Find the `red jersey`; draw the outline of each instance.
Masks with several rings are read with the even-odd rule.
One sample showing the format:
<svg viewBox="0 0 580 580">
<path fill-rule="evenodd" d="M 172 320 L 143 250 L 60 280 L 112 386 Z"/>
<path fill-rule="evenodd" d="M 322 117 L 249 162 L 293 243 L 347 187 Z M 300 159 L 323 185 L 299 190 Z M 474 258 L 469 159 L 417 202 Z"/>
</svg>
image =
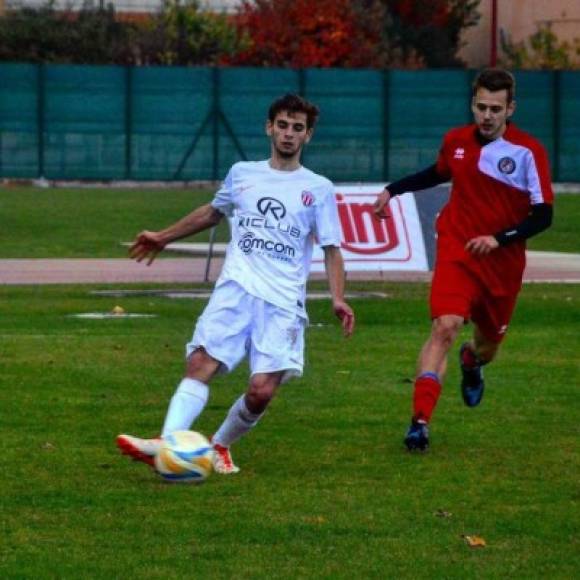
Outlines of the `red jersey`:
<svg viewBox="0 0 580 580">
<path fill-rule="evenodd" d="M 437 173 L 453 181 L 450 196 L 437 221 L 437 260 L 461 262 L 484 283 L 493 295 L 504 295 L 517 293 L 521 287 L 525 261 L 525 240 L 520 240 L 498 248 L 485 257 L 474 257 L 463 248 L 469 239 L 482 235 L 492 235 L 517 225 L 529 215 L 531 205 L 553 202 L 549 165 L 546 151 L 538 141 L 509 122 L 507 128 L 502 137 L 490 142 L 482 142 L 475 124 L 453 129 L 446 134 L 437 160 Z"/>
</svg>

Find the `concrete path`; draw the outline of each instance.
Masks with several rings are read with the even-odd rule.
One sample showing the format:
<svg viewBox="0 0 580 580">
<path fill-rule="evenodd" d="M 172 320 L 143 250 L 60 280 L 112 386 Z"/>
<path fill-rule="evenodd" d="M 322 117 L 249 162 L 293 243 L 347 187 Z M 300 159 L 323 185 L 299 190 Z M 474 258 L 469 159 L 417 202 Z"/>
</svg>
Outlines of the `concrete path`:
<svg viewBox="0 0 580 580">
<path fill-rule="evenodd" d="M 167 258 L 159 259 L 150 266 L 139 264 L 128 259 L 26 259 L 0 260 L 0 285 L 56 284 L 94 284 L 169 283 L 195 283 L 204 281 L 206 270 L 206 259 L 198 257 L 190 258 Z M 527 282 L 543 282 L 580 283 L 580 254 L 566 254 L 546 252 L 528 252 L 528 266 L 523 279 Z M 430 273 L 422 272 L 354 272 L 347 275 L 350 280 L 358 280 L 426 281 L 430 279 Z M 222 256 L 213 258 L 209 272 L 209 281 L 215 281 L 223 263 Z M 314 274 L 313 279 L 325 278 L 323 274 Z"/>
</svg>

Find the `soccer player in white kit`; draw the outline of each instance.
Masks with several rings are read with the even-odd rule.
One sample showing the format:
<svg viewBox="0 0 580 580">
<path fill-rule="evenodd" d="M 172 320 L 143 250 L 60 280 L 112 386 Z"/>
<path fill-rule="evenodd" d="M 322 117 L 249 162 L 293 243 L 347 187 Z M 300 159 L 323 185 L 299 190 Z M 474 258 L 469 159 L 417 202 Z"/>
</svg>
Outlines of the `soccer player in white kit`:
<svg viewBox="0 0 580 580">
<path fill-rule="evenodd" d="M 286 95 L 271 104 L 265 130 L 271 141 L 271 159 L 257 162 L 240 162 L 233 165 L 211 203 L 201 206 L 171 226 L 158 232 L 144 231 L 138 235 L 130 250 L 130 256 L 138 261 L 147 260 L 148 266 L 168 243 L 197 233 L 218 224 L 225 216 L 230 219 L 231 237 L 222 271 L 207 306 L 197 322 L 192 339 L 186 346 L 187 363 L 186 372 L 170 402 L 160 438 L 143 439 L 124 434 L 117 436 L 117 445 L 123 453 L 151 465 L 163 437 L 174 431 L 189 429 L 206 405 L 209 393 L 208 385 L 218 372 L 231 372 L 245 356 L 249 357 L 251 374 L 247 390 L 232 406 L 222 424 L 212 437 L 215 471 L 228 474 L 240 471 L 231 458 L 229 447 L 258 423 L 281 383 L 294 376 L 301 376 L 303 369 L 304 330 L 308 320 L 305 308 L 305 295 L 314 238 L 322 246 L 334 312 L 341 321 L 345 337 L 353 332 L 355 320 L 353 312 L 344 299 L 344 266 L 340 248 L 341 236 L 337 209 L 332 182 L 300 165 L 302 147 L 310 141 L 319 112 L 317 107 L 297 95 Z"/>
</svg>

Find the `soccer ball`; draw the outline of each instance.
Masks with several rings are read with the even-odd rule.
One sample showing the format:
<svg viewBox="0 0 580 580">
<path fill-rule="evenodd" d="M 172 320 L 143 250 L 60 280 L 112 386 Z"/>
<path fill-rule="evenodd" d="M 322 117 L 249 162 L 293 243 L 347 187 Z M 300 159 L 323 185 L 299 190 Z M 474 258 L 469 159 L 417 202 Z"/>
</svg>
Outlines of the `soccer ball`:
<svg viewBox="0 0 580 580">
<path fill-rule="evenodd" d="M 207 438 L 198 432 L 188 431 L 177 431 L 165 437 L 161 446 L 154 460 L 155 468 L 162 478 L 170 482 L 186 482 L 199 483 L 204 481 L 210 474 L 213 468 L 213 448 Z"/>
</svg>

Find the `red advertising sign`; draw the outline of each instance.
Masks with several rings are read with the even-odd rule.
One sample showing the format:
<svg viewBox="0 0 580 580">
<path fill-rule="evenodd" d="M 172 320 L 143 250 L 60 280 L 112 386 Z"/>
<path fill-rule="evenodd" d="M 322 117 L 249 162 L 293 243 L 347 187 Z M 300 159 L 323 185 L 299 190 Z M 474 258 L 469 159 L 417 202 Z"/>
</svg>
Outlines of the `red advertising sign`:
<svg viewBox="0 0 580 580">
<path fill-rule="evenodd" d="M 383 186 L 368 185 L 350 186 L 336 186 L 336 197 L 342 233 L 341 247 L 347 271 L 378 270 L 428 271 L 428 266 L 422 230 L 413 194 L 408 193 L 394 198 L 389 203 L 390 218 L 381 220 L 376 219 L 372 210 L 375 199 L 382 190 Z M 323 271 L 323 257 L 321 249 L 316 247 L 313 256 L 312 271 Z"/>
</svg>

